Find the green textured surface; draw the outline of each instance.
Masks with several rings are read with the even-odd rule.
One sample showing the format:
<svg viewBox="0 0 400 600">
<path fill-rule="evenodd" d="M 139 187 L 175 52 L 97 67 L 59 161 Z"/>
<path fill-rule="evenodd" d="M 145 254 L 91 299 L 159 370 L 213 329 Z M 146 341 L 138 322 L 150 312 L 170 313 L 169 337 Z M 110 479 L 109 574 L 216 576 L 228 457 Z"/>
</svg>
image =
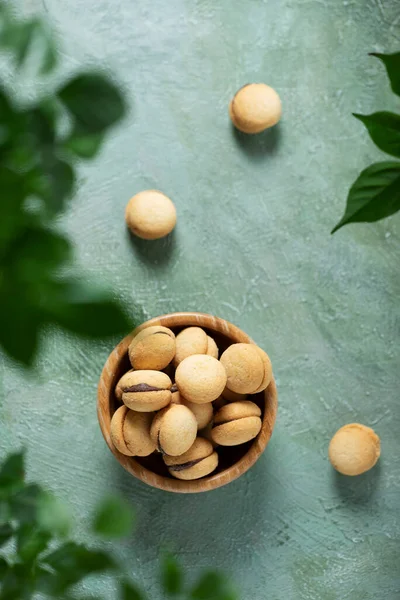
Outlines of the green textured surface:
<svg viewBox="0 0 400 600">
<path fill-rule="evenodd" d="M 0 444 L 2 454 L 12 447 L 28 446 L 30 474 L 70 501 L 77 516 L 77 537 L 83 536 L 92 507 L 111 489 L 120 490 L 138 509 L 139 523 L 136 535 L 115 549 L 155 600 L 161 599 L 155 578 L 159 546 L 170 542 L 190 573 L 204 566 L 219 567 L 233 574 L 245 600 L 394 600 L 400 597 L 399 306 L 400 217 L 375 224 L 349 226 L 332 237 L 328 234 L 343 212 L 347 190 L 361 168 L 384 155 L 375 150 L 361 124 L 350 114 L 397 107 L 379 61 L 367 57 L 368 51 L 393 51 L 399 49 L 400 11 L 398 1 L 217 0 L 117 0 L 24 1 L 24 10 L 48 12 L 62 39 L 64 73 L 74 72 L 82 65 L 103 64 L 124 83 L 134 104 L 132 114 L 112 136 L 97 162 L 82 169 L 79 192 L 62 224 L 73 236 L 80 263 L 100 279 L 105 279 L 129 305 L 140 304 L 143 318 L 178 310 L 197 310 L 216 314 L 241 326 L 271 355 L 281 400 L 276 429 L 266 454 L 248 474 L 227 487 L 198 497 L 169 495 L 135 481 L 117 465 L 101 437 L 95 411 L 97 379 L 113 343 L 90 344 L 59 334 L 47 334 L 37 375 L 28 375 L 3 363 Z M 262 137 L 245 137 L 232 131 L 227 115 L 228 100 L 238 87 L 250 81 L 264 81 L 277 89 L 284 105 L 281 125 Z M 382 439 L 382 460 L 372 472 L 354 479 L 340 477 L 328 466 L 327 442 L 339 426 L 355 420 L 374 427 Z M 179 223 L 172 238 L 156 243 L 130 242 L 123 221 L 124 206 L 133 193 L 156 186 L 176 201 Z M 111 591 L 109 580 L 87 582 L 86 591 Z M 29 95 L 30 83 L 16 82 Z"/>
</svg>

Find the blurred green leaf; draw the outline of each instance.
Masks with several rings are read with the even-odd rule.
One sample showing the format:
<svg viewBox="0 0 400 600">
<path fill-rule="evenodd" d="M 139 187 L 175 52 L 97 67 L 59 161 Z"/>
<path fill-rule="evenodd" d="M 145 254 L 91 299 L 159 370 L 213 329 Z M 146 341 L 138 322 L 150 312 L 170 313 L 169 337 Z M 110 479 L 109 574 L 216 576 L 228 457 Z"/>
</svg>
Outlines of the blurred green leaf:
<svg viewBox="0 0 400 600">
<path fill-rule="evenodd" d="M 0 46 L 12 52 L 17 66 L 20 67 L 27 61 L 29 55 L 33 55 L 33 60 L 30 61 L 30 68 L 35 67 L 37 73 L 45 74 L 50 72 L 55 67 L 57 60 L 57 55 L 54 40 L 51 32 L 44 21 L 34 18 L 30 20 L 20 22 L 12 18 L 8 18 L 0 34 Z"/>
<path fill-rule="evenodd" d="M 17 553 L 20 559 L 25 563 L 29 563 L 36 559 L 36 557 L 46 549 L 51 538 L 50 534 L 41 530 L 41 529 L 30 524 L 25 524 L 18 529 L 17 536 Z"/>
<path fill-rule="evenodd" d="M 23 183 L 18 175 L 7 168 L 2 168 L 0 164 L 0 188 L 1 192 L 0 235 L 0 270 L 1 268 L 1 256 L 4 249 L 19 233 L 24 226 L 24 215 L 22 212 L 22 206 L 27 194 Z"/>
<path fill-rule="evenodd" d="M 36 577 L 33 569 L 24 564 L 17 563 L 13 565 L 9 565 L 3 577 L 0 598 L 2 600 L 24 600 L 30 598 L 35 588 Z"/>
<path fill-rule="evenodd" d="M 117 538 L 129 535 L 132 531 L 134 522 L 134 514 L 130 505 L 123 499 L 113 496 L 104 499 L 98 508 L 94 517 L 93 526 L 93 530 L 98 534 L 108 538 Z"/>
<path fill-rule="evenodd" d="M 60 99 L 77 122 L 77 126 L 83 131 L 90 133 L 100 133 L 118 122 L 124 116 L 126 108 L 124 100 L 118 88 L 104 76 L 99 74 L 86 73 L 77 76 L 59 90 L 58 95 Z"/>
<path fill-rule="evenodd" d="M 75 174 L 73 169 L 69 163 L 64 160 L 60 159 L 52 153 L 43 153 L 42 166 L 44 176 L 43 183 L 44 185 L 41 194 L 41 196 L 45 202 L 50 213 L 56 214 L 65 209 L 65 203 L 67 199 L 71 197 L 74 189 L 75 179 Z"/>
<path fill-rule="evenodd" d="M 13 535 L 14 534 L 14 530 L 10 523 L 5 523 L 1 525 L 0 526 L 0 547 L 4 545 Z"/>
<path fill-rule="evenodd" d="M 65 279 L 55 284 L 52 297 L 48 296 L 47 310 L 54 322 L 75 333 L 95 338 L 123 334 L 131 330 L 131 323 L 118 303 L 111 297 L 109 293 L 101 289 L 97 289 L 83 280 Z"/>
<path fill-rule="evenodd" d="M 30 304 L 29 295 L 25 287 L 21 285 L 19 286 L 13 281 L 2 281 L 2 274 L 0 268 L 0 343 L 7 354 L 13 359 L 27 366 L 32 365 L 37 350 L 40 330 L 44 322 L 44 316 L 40 310 Z"/>
<path fill-rule="evenodd" d="M 194 600 L 237 600 L 238 596 L 237 595 L 228 581 L 221 573 L 214 571 L 209 571 L 203 575 L 193 589 L 190 597 Z"/>
<path fill-rule="evenodd" d="M 387 73 L 390 80 L 391 86 L 394 93 L 400 96 L 400 52 L 391 54 L 371 53 L 371 56 L 374 56 L 378 58 L 382 61 L 386 68 Z"/>
<path fill-rule="evenodd" d="M 124 580 L 120 585 L 120 592 L 119 596 L 120 600 L 145 600 L 145 596 L 139 588 L 132 582 L 128 580 Z"/>
<path fill-rule="evenodd" d="M 81 580 L 88 575 L 117 569 L 117 565 L 109 555 L 105 552 L 97 550 L 92 550 L 72 542 L 68 542 L 63 545 L 53 552 L 43 558 L 42 562 L 46 564 L 56 571 L 58 576 L 57 583 L 58 591 L 62 591 Z"/>
<path fill-rule="evenodd" d="M 171 553 L 165 553 L 162 559 L 161 566 L 161 581 L 164 592 L 169 595 L 176 595 L 181 593 L 183 588 L 183 572 L 177 560 Z"/>
<path fill-rule="evenodd" d="M 333 233 L 343 226 L 349 223 L 360 222 L 373 222 L 391 215 L 400 210 L 400 162 L 382 162 L 373 164 L 361 173 L 349 191 L 345 213 L 340 221 L 334 228 L 331 233 Z"/>
<path fill-rule="evenodd" d="M 2 582 L 9 568 L 9 566 L 5 558 L 4 557 L 0 557 L 0 582 Z"/>
<path fill-rule="evenodd" d="M 42 493 L 41 487 L 36 484 L 28 484 L 17 492 L 12 498 L 10 502 L 10 505 L 13 518 L 17 520 L 22 524 L 26 524 L 30 523 L 36 524 L 37 518 L 37 511 L 38 503 Z"/>
<path fill-rule="evenodd" d="M 372 140 L 378 148 L 387 153 L 396 157 L 400 158 L 400 115 L 388 112 L 382 111 L 369 115 L 364 115 L 353 113 L 353 115 L 363 123 L 366 127 Z"/>
<path fill-rule="evenodd" d="M 43 279 L 47 279 L 51 273 L 55 271 L 69 261 L 72 255 L 72 249 L 68 239 L 61 235 L 44 227 L 36 226 L 28 226 L 24 231 L 23 235 L 19 238 L 18 243 L 13 253 L 13 265 L 14 275 L 25 283 L 29 281 L 37 282 Z"/>
<path fill-rule="evenodd" d="M 85 134 L 78 131 L 80 130 L 75 130 L 63 144 L 64 149 L 83 159 L 89 159 L 95 157 L 99 151 L 104 140 L 104 135 L 98 133 L 96 134 Z"/>
<path fill-rule="evenodd" d="M 63 502 L 52 494 L 44 491 L 41 493 L 37 507 L 37 522 L 41 529 L 55 536 L 66 536 L 70 530 L 72 522 L 72 516 L 69 507 Z"/>
<path fill-rule="evenodd" d="M 25 452 L 19 452 L 17 453 L 11 454 L 5 459 L 0 468 L 0 496 L 3 498 L 9 496 L 22 488 L 24 484 L 25 470 L 24 464 L 25 464 Z"/>
</svg>

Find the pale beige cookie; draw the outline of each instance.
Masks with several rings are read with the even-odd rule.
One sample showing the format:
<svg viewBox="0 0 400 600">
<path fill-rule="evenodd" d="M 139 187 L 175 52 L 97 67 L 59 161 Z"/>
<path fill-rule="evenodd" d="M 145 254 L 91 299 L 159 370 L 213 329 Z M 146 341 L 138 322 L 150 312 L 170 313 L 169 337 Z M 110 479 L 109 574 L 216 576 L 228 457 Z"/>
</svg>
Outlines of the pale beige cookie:
<svg viewBox="0 0 400 600">
<path fill-rule="evenodd" d="M 162 458 L 167 466 L 170 473 L 173 477 L 183 480 L 195 480 L 210 474 L 218 467 L 218 455 L 214 450 L 213 445 L 207 440 L 198 436 L 191 448 L 184 454 L 177 457 L 173 457 L 166 455 Z"/>
<path fill-rule="evenodd" d="M 208 338 L 206 333 L 200 327 L 188 327 L 180 332 L 176 337 L 176 350 L 175 357 L 173 362 L 174 366 L 178 366 L 184 359 L 191 355 L 200 354 L 206 354 L 208 346 Z"/>
<path fill-rule="evenodd" d="M 129 347 L 129 357 L 133 368 L 137 370 L 162 370 L 171 362 L 175 355 L 175 334 L 168 328 L 161 326 L 151 326 L 140 331 L 133 339 Z"/>
<path fill-rule="evenodd" d="M 226 387 L 222 393 L 222 397 L 228 402 L 232 402 L 243 401 L 247 399 L 247 394 L 241 394 L 234 392 Z"/>
<path fill-rule="evenodd" d="M 338 430 L 331 440 L 328 453 L 330 462 L 336 470 L 345 475 L 354 476 L 359 475 L 371 469 L 377 462 L 380 456 L 380 439 L 373 429 L 358 423 L 352 423 L 344 426 Z"/>
<path fill-rule="evenodd" d="M 174 204 L 167 196 L 156 190 L 147 190 L 139 193 L 131 198 L 127 205 L 125 214 L 126 222 L 129 228 L 134 234 L 143 239 L 152 240 L 161 238 L 169 234 L 174 228 L 176 224 L 176 210 Z"/>
<path fill-rule="evenodd" d="M 258 352 L 263 362 L 264 368 L 264 376 L 262 382 L 260 386 L 254 393 L 258 393 L 263 391 L 267 388 L 270 383 L 272 379 L 272 366 L 271 361 L 269 357 L 265 351 L 260 348 L 261 347 L 256 346 Z"/>
<path fill-rule="evenodd" d="M 188 400 L 192 402 L 201 404 L 211 402 L 219 397 L 225 387 L 227 378 L 225 370 L 222 364 L 216 359 L 207 355 L 193 355 L 184 359 L 179 365 L 176 371 L 176 383 L 181 394 Z"/>
<path fill-rule="evenodd" d="M 282 108 L 280 99 L 276 91 L 266 84 L 261 83 L 257 84 L 247 84 L 239 90 L 231 101 L 229 107 L 229 113 L 234 126 L 242 132 L 250 134 L 257 134 L 274 125 L 280 120 Z"/>
<path fill-rule="evenodd" d="M 207 343 L 208 341 L 206 354 L 215 358 L 218 359 L 219 355 L 219 350 L 217 345 L 214 339 L 209 336 L 207 336 Z"/>
<path fill-rule="evenodd" d="M 184 405 L 173 404 L 156 414 L 151 427 L 151 437 L 160 452 L 173 456 L 179 456 L 188 450 L 193 444 L 196 438 L 197 432 L 197 422 L 195 417 L 191 411 Z"/>
<path fill-rule="evenodd" d="M 172 394 L 172 403 L 177 404 L 181 404 L 189 408 L 196 418 L 198 429 L 201 429 L 205 427 L 209 424 L 213 417 L 213 406 L 212 402 L 201 404 L 191 402 L 186 399 L 177 391 Z"/>
<path fill-rule="evenodd" d="M 253 344 L 237 343 L 230 345 L 221 356 L 220 361 L 225 368 L 227 375 L 227 387 L 234 392 L 241 394 L 249 394 L 254 393 L 261 387 L 264 380 L 265 368 L 264 362 L 259 352 L 259 349 Z"/>
<path fill-rule="evenodd" d="M 133 372 L 133 369 L 131 369 L 126 373 L 124 374 L 118 382 L 115 389 L 115 394 L 116 398 L 120 401 L 122 401 L 122 395 L 123 391 L 122 391 L 126 381 L 129 381 L 129 378 L 126 376 Z"/>
<path fill-rule="evenodd" d="M 114 414 L 111 421 L 110 435 L 113 443 L 117 450 L 128 456 L 147 456 L 153 453 L 157 449 L 150 436 L 150 428 L 153 417 L 153 413 L 138 413 L 128 409 L 126 406 L 121 406 Z"/>
<path fill-rule="evenodd" d="M 126 406 L 139 412 L 152 412 L 165 407 L 171 402 L 172 395 L 170 390 L 172 385 L 170 378 L 163 372 L 151 370 L 141 370 L 127 373 L 123 389 L 122 400 Z"/>
<path fill-rule="evenodd" d="M 261 430 L 262 423 L 261 418 L 261 410 L 257 405 L 249 401 L 241 401 L 227 404 L 218 411 L 214 418 L 214 426 L 212 432 L 212 438 L 218 444 L 224 446 L 232 446 L 241 444 L 249 441 L 255 438 Z"/>
</svg>

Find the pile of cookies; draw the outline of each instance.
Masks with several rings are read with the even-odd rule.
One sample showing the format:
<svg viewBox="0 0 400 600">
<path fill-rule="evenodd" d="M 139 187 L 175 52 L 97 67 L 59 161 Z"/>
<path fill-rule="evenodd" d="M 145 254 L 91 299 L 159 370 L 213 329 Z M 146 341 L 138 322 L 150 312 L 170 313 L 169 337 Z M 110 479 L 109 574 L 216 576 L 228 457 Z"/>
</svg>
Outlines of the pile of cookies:
<svg viewBox="0 0 400 600">
<path fill-rule="evenodd" d="M 159 451 L 170 474 L 174 477 L 185 480 L 197 479 L 210 474 L 217 468 L 219 460 L 218 446 L 230 447 L 245 443 L 255 438 L 262 428 L 262 412 L 257 404 L 247 399 L 247 395 L 256 394 L 266 389 L 272 378 L 272 366 L 268 355 L 256 345 L 240 343 L 230 345 L 218 360 L 219 350 L 214 339 L 199 327 L 188 327 L 175 336 L 171 329 L 161 326 L 150 326 L 139 332 L 129 345 L 129 357 L 132 368 L 118 381 L 115 391 L 116 399 L 123 404 L 114 413 L 111 423 L 111 439 L 118 451 L 129 456 L 144 457 Z"/>
</svg>

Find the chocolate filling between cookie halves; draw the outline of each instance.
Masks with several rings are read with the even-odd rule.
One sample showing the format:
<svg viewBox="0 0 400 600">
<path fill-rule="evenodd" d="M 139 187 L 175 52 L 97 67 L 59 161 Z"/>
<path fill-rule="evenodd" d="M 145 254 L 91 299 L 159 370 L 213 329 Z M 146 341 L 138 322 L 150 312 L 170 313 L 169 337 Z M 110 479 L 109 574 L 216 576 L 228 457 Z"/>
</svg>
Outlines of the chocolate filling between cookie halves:
<svg viewBox="0 0 400 600">
<path fill-rule="evenodd" d="M 169 391 L 165 388 L 161 388 L 150 385 L 146 383 L 140 383 L 123 389 L 123 393 L 137 393 L 142 392 L 161 391 Z"/>
<path fill-rule="evenodd" d="M 203 457 L 195 460 L 186 462 L 186 463 L 174 465 L 167 467 L 172 471 L 176 471 L 176 472 L 185 470 L 190 468 L 196 465 L 207 458 L 209 457 L 207 456 L 208 457 Z"/>
</svg>

